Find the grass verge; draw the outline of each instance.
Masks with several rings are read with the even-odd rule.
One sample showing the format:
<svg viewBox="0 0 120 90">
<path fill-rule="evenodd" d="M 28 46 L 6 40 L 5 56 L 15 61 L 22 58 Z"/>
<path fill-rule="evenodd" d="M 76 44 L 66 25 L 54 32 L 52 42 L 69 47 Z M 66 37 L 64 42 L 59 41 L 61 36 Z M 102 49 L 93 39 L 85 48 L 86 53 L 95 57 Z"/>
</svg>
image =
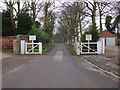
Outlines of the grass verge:
<svg viewBox="0 0 120 90">
<path fill-rule="evenodd" d="M 43 54 L 47 54 L 54 46 L 54 45 L 50 43 L 51 44 L 47 44 L 43 45 Z"/>
<path fill-rule="evenodd" d="M 65 44 L 70 52 L 73 56 L 77 56 L 75 51 L 74 50 L 74 46 L 70 44 Z"/>
</svg>

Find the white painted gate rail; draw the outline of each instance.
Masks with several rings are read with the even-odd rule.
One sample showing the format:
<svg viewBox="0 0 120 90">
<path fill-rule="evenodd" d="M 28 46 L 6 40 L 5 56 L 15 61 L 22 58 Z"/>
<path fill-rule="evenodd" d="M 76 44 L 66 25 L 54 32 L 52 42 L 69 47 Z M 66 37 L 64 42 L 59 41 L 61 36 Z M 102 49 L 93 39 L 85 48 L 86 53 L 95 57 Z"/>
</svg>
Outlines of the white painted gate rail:
<svg viewBox="0 0 120 90">
<path fill-rule="evenodd" d="M 37 43 L 26 43 L 25 40 L 21 40 L 21 54 L 42 54 L 42 43 L 41 42 Z"/>
<path fill-rule="evenodd" d="M 25 49 L 26 51 L 25 51 L 25 54 L 42 54 L 42 43 L 39 42 L 39 43 L 25 43 Z M 28 47 L 29 45 L 32 45 L 32 47 L 29 50 Z M 36 50 L 38 51 L 35 51 L 35 48 L 37 48 Z M 38 48 L 37 47 L 38 47 Z"/>
<path fill-rule="evenodd" d="M 85 42 L 81 42 L 81 51 L 80 49 L 81 54 L 97 54 L 98 53 L 97 50 L 90 48 L 90 45 L 96 45 L 97 47 L 97 42 L 88 42 L 90 43 Z M 83 51 L 83 47 L 88 49 L 85 49 L 88 51 L 85 52 Z M 91 51 L 92 51 L 92 52 L 91 53 Z"/>
<path fill-rule="evenodd" d="M 103 38 L 102 40 L 100 40 L 97 42 L 76 42 L 75 46 L 75 50 L 77 55 L 84 54 L 104 54 L 105 52 L 105 42 Z M 96 50 L 95 47 L 93 48 L 91 48 L 91 45 L 92 45 L 96 46 Z M 86 51 L 85 52 L 85 50 L 86 50 Z"/>
<path fill-rule="evenodd" d="M 30 41 L 33 41 L 30 43 L 25 42 L 25 40 L 21 40 L 20 48 L 21 50 L 20 49 L 21 53 L 22 54 L 42 54 L 42 43 L 41 42 L 37 43 L 34 43 L 34 40 L 36 40 L 36 35 L 30 35 L 29 38 Z"/>
</svg>

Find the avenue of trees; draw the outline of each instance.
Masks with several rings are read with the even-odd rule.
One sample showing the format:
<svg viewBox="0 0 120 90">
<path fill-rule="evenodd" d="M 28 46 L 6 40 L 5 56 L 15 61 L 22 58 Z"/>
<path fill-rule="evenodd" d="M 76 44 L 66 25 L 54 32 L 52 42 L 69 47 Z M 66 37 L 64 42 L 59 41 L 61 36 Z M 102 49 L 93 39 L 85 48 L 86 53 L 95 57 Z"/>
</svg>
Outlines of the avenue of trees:
<svg viewBox="0 0 120 90">
<path fill-rule="evenodd" d="M 94 2 L 94 0 L 88 1 L 86 0 L 82 2 L 65 2 L 61 4 L 61 6 L 56 7 L 54 2 L 46 2 L 39 0 L 29 0 L 29 2 L 22 0 L 7 0 L 7 1 L 2 3 L 6 6 L 5 10 L 3 7 L 2 16 L 2 35 L 5 36 L 11 36 L 21 34 L 25 35 L 28 34 L 33 34 L 37 35 L 38 40 L 47 43 L 53 38 L 56 41 L 60 42 L 64 42 L 68 41 L 72 43 L 73 42 L 78 41 L 80 40 L 85 41 L 85 37 L 84 39 L 86 33 L 91 33 L 93 36 L 93 41 L 97 41 L 99 37 L 99 33 L 103 31 L 103 25 L 105 26 L 108 31 L 114 34 L 119 35 L 120 31 L 120 2 Z M 54 31 L 56 28 L 55 26 L 57 26 L 57 32 L 55 35 Z M 103 18 L 105 22 L 103 24 Z M 100 23 L 99 24 L 99 25 L 96 24 Z"/>
<path fill-rule="evenodd" d="M 58 31 L 59 29 L 59 31 L 57 35 L 62 36 L 62 39 L 60 38 L 57 39 L 60 39 L 64 42 L 68 41 L 72 43 L 73 41 L 74 43 L 76 39 L 78 42 L 78 40 L 85 41 L 85 34 L 90 33 L 93 35 L 93 40 L 91 41 L 97 41 L 99 37 L 99 33 L 103 31 L 103 25 L 107 28 L 105 29 L 112 33 L 118 35 L 120 34 L 120 25 L 119 27 L 120 21 L 120 2 L 95 2 L 91 0 L 92 2 L 85 0 L 87 1 L 79 2 L 71 2 L 63 3 L 62 7 L 63 7 L 60 13 L 59 18 L 59 22 L 58 20 L 59 26 Z M 103 24 L 103 20 L 105 21 Z M 99 23 L 99 25 L 96 24 Z M 57 38 L 57 36 L 55 37 Z"/>
</svg>

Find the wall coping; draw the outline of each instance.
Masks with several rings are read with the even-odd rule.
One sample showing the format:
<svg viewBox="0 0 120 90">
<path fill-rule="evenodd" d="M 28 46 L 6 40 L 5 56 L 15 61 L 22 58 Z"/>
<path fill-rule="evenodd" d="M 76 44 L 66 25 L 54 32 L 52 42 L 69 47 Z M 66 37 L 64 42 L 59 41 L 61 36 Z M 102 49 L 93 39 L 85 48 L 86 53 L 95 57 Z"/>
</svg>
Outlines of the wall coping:
<svg viewBox="0 0 120 90">
<path fill-rule="evenodd" d="M 0 36 L 0 38 L 16 38 L 16 36 Z"/>
</svg>

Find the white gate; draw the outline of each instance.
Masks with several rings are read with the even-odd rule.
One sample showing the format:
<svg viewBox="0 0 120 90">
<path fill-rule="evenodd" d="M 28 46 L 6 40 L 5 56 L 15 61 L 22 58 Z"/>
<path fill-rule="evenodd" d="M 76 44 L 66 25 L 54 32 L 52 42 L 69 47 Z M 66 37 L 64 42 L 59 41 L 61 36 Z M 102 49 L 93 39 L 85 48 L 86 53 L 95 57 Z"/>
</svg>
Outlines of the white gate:
<svg viewBox="0 0 120 90">
<path fill-rule="evenodd" d="M 38 42 L 40 43 L 25 43 L 25 51 L 26 49 L 25 54 L 42 54 L 42 43 Z"/>
<path fill-rule="evenodd" d="M 97 42 L 88 42 L 90 43 L 85 42 L 81 42 L 81 48 L 80 53 L 83 54 L 97 54 L 98 53 L 97 50 Z"/>
<path fill-rule="evenodd" d="M 76 44 L 75 49 L 75 50 L 77 54 L 77 55 L 84 54 L 104 54 L 105 52 L 105 42 L 103 38 L 102 40 L 100 40 L 97 42 L 76 42 L 75 46 Z"/>
<path fill-rule="evenodd" d="M 34 43 L 34 40 L 36 40 L 36 36 L 34 35 L 30 35 L 29 38 L 30 41 L 31 39 L 32 43 L 28 43 L 24 41 L 26 40 L 21 40 L 21 45 L 20 43 L 21 49 L 21 54 L 42 54 L 42 43 L 41 42 L 37 43 Z"/>
</svg>

